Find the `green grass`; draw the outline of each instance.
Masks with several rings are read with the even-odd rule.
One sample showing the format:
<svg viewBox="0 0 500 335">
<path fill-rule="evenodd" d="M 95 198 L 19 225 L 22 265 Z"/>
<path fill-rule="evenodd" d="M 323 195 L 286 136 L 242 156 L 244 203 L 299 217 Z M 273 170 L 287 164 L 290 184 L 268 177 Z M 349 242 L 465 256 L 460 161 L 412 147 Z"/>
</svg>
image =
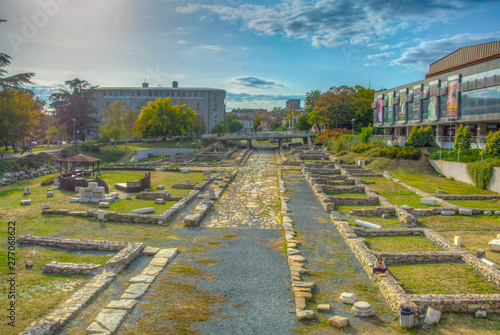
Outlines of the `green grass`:
<svg viewBox="0 0 500 335">
<path fill-rule="evenodd" d="M 336 197 L 366 197 L 366 194 L 364 193 L 326 193 L 326 195 Z"/>
<path fill-rule="evenodd" d="M 367 246 L 374 251 L 387 252 L 420 252 L 443 251 L 431 242 L 423 237 L 419 236 L 393 236 L 389 237 L 365 237 Z"/>
<path fill-rule="evenodd" d="M 498 294 L 499 287 L 480 278 L 474 269 L 462 263 L 440 263 L 438 264 L 422 264 L 400 265 L 390 265 L 388 268 L 395 278 L 401 282 L 403 287 L 407 293 L 414 294 Z"/>
<path fill-rule="evenodd" d="M 151 207 L 155 208 L 155 212 L 147 213 L 147 215 L 153 215 L 151 214 L 159 215 L 161 214 L 173 206 L 177 202 L 173 201 L 167 201 L 163 204 L 156 204 L 154 200 L 139 199 L 133 198 L 133 200 L 126 200 L 126 199 L 110 204 L 109 210 L 122 213 L 130 213 L 131 210 L 144 208 Z"/>
<path fill-rule="evenodd" d="M 447 216 L 441 215 L 436 215 L 432 216 L 418 217 L 421 224 L 427 228 L 438 230 L 456 230 L 454 229 L 462 230 L 473 229 L 478 230 L 483 229 L 487 230 L 496 229 L 500 229 L 500 224 L 498 220 L 500 216 L 496 215 L 489 216 L 483 215 L 462 216 L 460 215 Z"/>
<path fill-rule="evenodd" d="M 483 190 L 469 184 L 449 179 L 443 176 L 429 175 L 424 175 L 406 170 L 400 170 L 390 173 L 395 177 L 402 180 L 404 182 L 409 185 L 417 188 L 425 192 L 433 194 L 437 192 L 437 190 L 442 190 L 450 194 L 460 194 L 464 195 L 477 194 L 498 194 L 488 190 Z"/>
<path fill-rule="evenodd" d="M 392 204 L 400 206 L 405 205 L 416 208 L 428 208 L 433 206 L 428 206 L 420 204 L 421 197 L 412 191 L 409 190 L 395 182 L 386 179 L 383 181 L 377 181 L 373 184 L 369 185 L 375 192 L 389 200 Z"/>
<path fill-rule="evenodd" d="M 370 205 L 335 205 L 335 210 L 341 213 L 347 214 L 354 209 L 371 208 L 376 208 L 380 206 Z"/>
<path fill-rule="evenodd" d="M 499 210 L 500 208 L 500 199 L 487 199 L 485 200 L 446 200 L 449 202 L 456 205 L 471 208 L 488 209 Z"/>
</svg>

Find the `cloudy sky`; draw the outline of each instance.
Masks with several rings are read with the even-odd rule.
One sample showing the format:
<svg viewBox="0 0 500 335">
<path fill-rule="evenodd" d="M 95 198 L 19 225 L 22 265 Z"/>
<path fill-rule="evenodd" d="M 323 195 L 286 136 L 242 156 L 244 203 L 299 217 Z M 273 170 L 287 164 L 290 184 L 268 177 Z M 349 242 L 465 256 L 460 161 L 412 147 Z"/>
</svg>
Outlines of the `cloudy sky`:
<svg viewBox="0 0 500 335">
<path fill-rule="evenodd" d="M 146 76 L 150 86 L 170 86 L 175 79 L 181 87 L 208 87 L 226 89 L 228 110 L 235 107 L 270 108 L 284 105 L 284 100 L 291 98 L 304 99 L 305 93 L 312 90 L 326 91 L 332 86 L 361 84 L 375 89 L 388 88 L 422 79 L 431 63 L 460 47 L 500 39 L 500 0 L 471 1 L 467 0 L 327 0 L 313 1 L 237 0 L 195 1 L 173 0 L 13 0 L 0 2 L 0 18 L 9 21 L 0 25 L 0 51 L 13 57 L 8 73 L 35 72 L 35 89 L 43 98 L 63 85 L 64 81 L 78 77 L 98 86 L 140 86 Z"/>
</svg>

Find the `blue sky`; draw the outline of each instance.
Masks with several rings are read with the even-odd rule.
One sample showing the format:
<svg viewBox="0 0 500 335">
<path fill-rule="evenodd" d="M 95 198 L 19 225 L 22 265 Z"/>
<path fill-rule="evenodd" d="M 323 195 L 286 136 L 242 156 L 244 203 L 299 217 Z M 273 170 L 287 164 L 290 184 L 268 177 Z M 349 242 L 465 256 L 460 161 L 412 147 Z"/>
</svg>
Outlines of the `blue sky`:
<svg viewBox="0 0 500 335">
<path fill-rule="evenodd" d="M 332 86 L 361 84 L 375 89 L 388 88 L 422 79 L 431 63 L 460 47 L 500 39 L 500 1 L 435 0 L 411 1 L 351 0 L 307 1 L 255 1 L 233 0 L 207 1 L 159 0 L 16 0 L 0 2 L 0 17 L 9 21 L 0 25 L 0 51 L 13 57 L 8 73 L 35 72 L 35 88 L 40 96 L 45 97 L 62 86 L 64 81 L 78 77 L 98 86 L 140 86 L 145 77 L 151 86 L 170 86 L 175 79 L 181 87 L 209 87 L 225 89 L 227 108 L 262 108 L 283 107 L 287 98 L 299 98 L 303 100 L 306 92 L 313 90 L 326 91 Z"/>
</svg>

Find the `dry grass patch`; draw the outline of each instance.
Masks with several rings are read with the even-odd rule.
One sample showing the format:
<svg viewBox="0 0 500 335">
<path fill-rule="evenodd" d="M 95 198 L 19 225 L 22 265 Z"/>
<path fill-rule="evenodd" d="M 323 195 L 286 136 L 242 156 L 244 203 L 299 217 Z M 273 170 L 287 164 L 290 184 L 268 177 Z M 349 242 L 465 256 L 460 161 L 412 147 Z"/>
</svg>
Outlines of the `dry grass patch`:
<svg viewBox="0 0 500 335">
<path fill-rule="evenodd" d="M 443 251 L 435 245 L 430 241 L 420 236 L 393 236 L 391 237 L 365 237 L 367 246 L 374 251 L 387 252 L 420 252 Z"/>
<path fill-rule="evenodd" d="M 462 263 L 433 263 L 429 264 L 416 264 L 400 265 L 398 264 L 387 267 L 391 273 L 401 284 L 404 290 L 410 294 L 494 294 L 499 292 L 499 287 L 482 279 L 478 275 L 473 268 Z"/>
</svg>

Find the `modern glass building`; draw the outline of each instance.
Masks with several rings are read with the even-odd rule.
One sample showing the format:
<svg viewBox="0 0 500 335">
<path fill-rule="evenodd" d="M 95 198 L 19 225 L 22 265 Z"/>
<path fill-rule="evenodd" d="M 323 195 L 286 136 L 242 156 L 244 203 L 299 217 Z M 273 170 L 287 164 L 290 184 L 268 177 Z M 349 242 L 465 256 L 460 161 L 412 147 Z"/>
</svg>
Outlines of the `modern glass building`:
<svg viewBox="0 0 500 335">
<path fill-rule="evenodd" d="M 403 136 L 407 137 L 414 125 L 423 126 L 431 125 L 435 131 L 437 142 L 444 146 L 449 142 L 454 140 L 454 135 L 459 124 L 468 125 L 477 143 L 482 143 L 488 132 L 500 130 L 500 41 L 492 42 L 464 47 L 457 50 L 430 65 L 428 72 L 423 80 L 376 92 L 372 106 L 374 110 L 374 127 L 379 128 L 384 135 Z"/>
</svg>

